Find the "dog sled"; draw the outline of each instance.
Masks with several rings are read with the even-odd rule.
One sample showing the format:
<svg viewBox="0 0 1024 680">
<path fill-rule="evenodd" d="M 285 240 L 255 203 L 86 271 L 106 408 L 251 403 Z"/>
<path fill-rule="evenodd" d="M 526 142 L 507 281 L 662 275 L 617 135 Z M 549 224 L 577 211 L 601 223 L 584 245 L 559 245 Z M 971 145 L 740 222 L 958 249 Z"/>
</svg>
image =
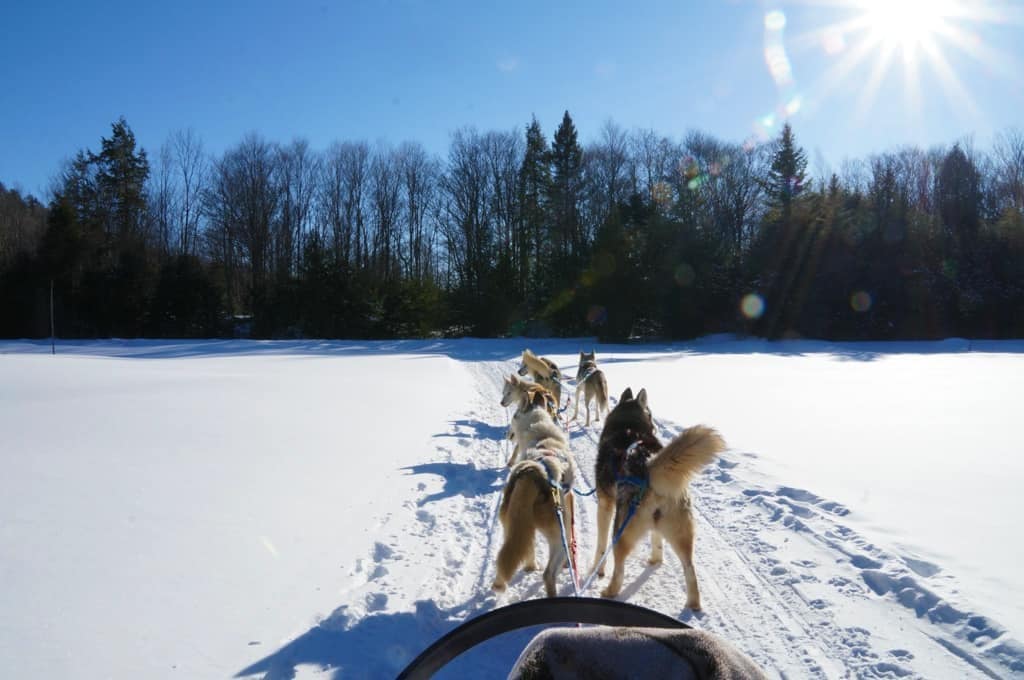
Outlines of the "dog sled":
<svg viewBox="0 0 1024 680">
<path fill-rule="evenodd" d="M 564 624 L 589 624 L 592 628 L 564 627 L 546 629 L 532 639 L 520 656 L 508 677 L 520 679 L 539 677 L 561 678 L 610 677 L 670 677 L 686 679 L 717 680 L 765 677 L 761 670 L 746 656 L 728 643 L 707 632 L 694 629 L 679 620 L 647 608 L 615 600 L 581 597 L 553 597 L 516 603 L 490 611 L 460 625 L 436 641 L 415 658 L 398 676 L 399 680 L 420 680 L 430 678 L 459 655 L 499 635 L 530 626 Z"/>
</svg>

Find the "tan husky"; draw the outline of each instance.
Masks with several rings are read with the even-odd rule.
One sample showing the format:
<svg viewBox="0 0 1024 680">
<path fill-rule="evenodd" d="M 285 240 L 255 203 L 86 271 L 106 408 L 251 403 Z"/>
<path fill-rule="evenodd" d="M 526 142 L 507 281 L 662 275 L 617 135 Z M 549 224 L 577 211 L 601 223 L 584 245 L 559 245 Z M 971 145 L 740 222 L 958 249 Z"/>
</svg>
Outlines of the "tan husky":
<svg viewBox="0 0 1024 680">
<path fill-rule="evenodd" d="M 505 380 L 500 404 L 505 407 L 531 403 L 534 397 L 539 394 L 544 401 L 544 406 L 553 419 L 557 422 L 557 405 L 552 394 L 545 388 L 537 383 L 521 379 L 515 374 L 511 374 Z M 513 451 L 505 466 L 510 468 L 519 458 L 524 449 L 516 438 L 512 426 L 510 426 L 507 437 L 515 442 Z"/>
<path fill-rule="evenodd" d="M 498 516 L 504 529 L 504 540 L 497 557 L 497 566 L 493 589 L 502 592 L 521 564 L 528 571 L 536 570 L 535 535 L 539 530 L 548 542 L 549 558 L 543 576 L 547 597 L 556 596 L 555 578 L 568 559 L 561 538 L 561 531 L 555 503 L 562 506 L 566 532 L 570 531 L 574 516 L 572 487 L 576 474 L 576 465 L 565 434 L 550 416 L 543 394 L 534 393 L 530 401 L 522 403 L 513 420 L 516 441 L 524 448 L 523 458 L 512 467 L 504 489 Z"/>
<path fill-rule="evenodd" d="M 560 370 L 554 362 L 546 358 L 535 355 L 530 349 L 525 349 L 522 355 L 521 365 L 518 370 L 519 376 L 530 374 L 534 381 L 548 389 L 554 395 L 557 405 L 561 408 L 561 384 L 562 376 Z"/>
<path fill-rule="evenodd" d="M 619 531 L 628 515 L 632 515 L 614 549 L 614 570 L 608 585 L 602 592 L 603 597 L 615 597 L 621 591 L 625 560 L 640 539 L 652 531 L 650 564 L 660 564 L 663 555 L 662 537 L 667 538 L 682 563 L 686 585 L 686 608 L 701 609 L 699 589 L 693 562 L 695 527 L 688 487 L 689 480 L 726 447 L 717 431 L 702 425 L 691 427 L 663 446 L 656 436 L 645 389 L 634 398 L 631 389 L 626 389 L 615 408 L 608 415 L 600 438 L 596 466 L 598 509 L 598 540 L 594 568 L 606 550 L 610 528 Z"/>
<path fill-rule="evenodd" d="M 580 396 L 582 391 L 587 414 L 586 425 L 589 426 L 591 419 L 590 404 L 591 400 L 595 400 L 595 408 L 596 412 L 595 421 L 600 420 L 602 409 L 606 415 L 608 411 L 608 391 L 606 378 L 603 372 L 597 368 L 595 352 L 585 353 L 581 351 L 580 355 L 578 371 L 576 376 L 575 407 L 571 420 L 577 419 Z"/>
</svg>

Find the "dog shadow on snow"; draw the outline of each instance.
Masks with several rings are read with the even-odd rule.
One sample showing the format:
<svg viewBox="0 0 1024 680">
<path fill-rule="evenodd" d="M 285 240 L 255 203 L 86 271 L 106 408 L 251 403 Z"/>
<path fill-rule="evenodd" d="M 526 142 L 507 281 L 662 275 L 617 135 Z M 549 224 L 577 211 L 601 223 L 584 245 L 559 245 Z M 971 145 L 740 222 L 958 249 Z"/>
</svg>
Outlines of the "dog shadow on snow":
<svg viewBox="0 0 1024 680">
<path fill-rule="evenodd" d="M 328 617 L 279 649 L 237 672 L 234 678 L 259 677 L 265 680 L 290 680 L 295 678 L 299 666 L 307 665 L 330 672 L 330 680 L 394 677 L 427 647 L 464 621 L 493 608 L 493 595 L 478 595 L 450 609 L 440 609 L 434 601 L 425 600 L 417 601 L 413 612 L 376 613 L 359 619 L 347 611 L 347 606 L 340 607 Z M 542 627 L 530 627 L 496 637 L 466 652 L 448 664 L 436 677 L 505 677 L 519 653 Z"/>
<path fill-rule="evenodd" d="M 487 439 L 501 441 L 505 439 L 508 427 L 507 425 L 492 425 L 476 419 L 458 419 L 451 421 L 451 431 L 434 435 L 435 438 L 448 437 L 454 437 L 469 443 L 475 439 Z"/>
<path fill-rule="evenodd" d="M 504 477 L 504 469 L 478 468 L 473 463 L 435 462 L 400 468 L 415 475 L 422 474 L 431 474 L 440 476 L 444 481 L 444 486 L 440 491 L 424 496 L 417 501 L 417 506 L 422 506 L 443 499 L 458 496 L 471 497 L 491 493 L 501 489 Z"/>
</svg>

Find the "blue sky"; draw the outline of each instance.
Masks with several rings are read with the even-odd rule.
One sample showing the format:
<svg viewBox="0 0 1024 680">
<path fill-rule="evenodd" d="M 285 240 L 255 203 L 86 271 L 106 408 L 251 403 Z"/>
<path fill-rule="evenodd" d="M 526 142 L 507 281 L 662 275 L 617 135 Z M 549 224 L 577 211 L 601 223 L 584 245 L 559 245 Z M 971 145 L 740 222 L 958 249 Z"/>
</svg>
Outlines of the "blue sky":
<svg viewBox="0 0 1024 680">
<path fill-rule="evenodd" d="M 574 8 L 550 2 L 458 3 L 413 0 L 280 2 L 50 2 L 39 0 L 6 7 L 0 37 L 0 180 L 41 196 L 64 158 L 84 147 L 95 149 L 116 118 L 124 114 L 143 146 L 154 152 L 173 130 L 192 127 L 215 154 L 254 130 L 277 142 L 305 136 L 316 149 L 344 139 L 422 142 L 431 152 L 445 153 L 451 131 L 469 124 L 481 129 L 522 129 L 535 113 L 550 138 L 565 108 L 571 112 L 584 141 L 595 138 L 607 118 L 626 128 L 648 127 L 676 139 L 694 128 L 738 143 L 758 133 L 773 135 L 787 114 L 810 158 L 836 168 L 845 157 L 863 157 L 904 144 L 945 145 L 969 135 L 984 149 L 997 131 L 1024 124 L 1024 2 L 934 0 L 930 5 L 954 8 L 928 37 L 932 56 L 918 43 L 907 43 L 920 64 L 916 77 L 906 75 L 899 45 L 887 69 L 878 66 L 896 39 L 890 31 L 873 45 L 870 36 L 882 35 L 863 0 L 821 0 L 797 2 L 589 2 Z M 932 28 L 931 18 L 920 17 L 913 24 Z"/>
</svg>

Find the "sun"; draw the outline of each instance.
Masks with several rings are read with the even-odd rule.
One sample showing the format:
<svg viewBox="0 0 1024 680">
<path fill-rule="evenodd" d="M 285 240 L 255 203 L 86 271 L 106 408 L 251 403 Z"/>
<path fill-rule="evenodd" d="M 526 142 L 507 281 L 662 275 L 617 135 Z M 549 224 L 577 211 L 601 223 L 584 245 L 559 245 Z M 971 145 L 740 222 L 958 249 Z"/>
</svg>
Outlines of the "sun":
<svg viewBox="0 0 1024 680">
<path fill-rule="evenodd" d="M 858 121 L 866 121 L 876 114 L 876 103 L 884 81 L 892 77 L 901 78 L 902 107 L 911 118 L 921 119 L 925 113 L 925 87 L 938 86 L 952 110 L 965 120 L 977 120 L 982 116 L 957 67 L 969 61 L 979 62 L 995 74 L 1012 80 L 1020 77 L 1014 56 L 998 52 L 983 38 L 988 26 L 1022 22 L 1024 14 L 1010 6 L 1020 0 L 790 0 L 791 4 L 804 6 L 802 31 L 787 35 L 788 20 L 783 9 L 773 9 L 765 14 L 765 60 L 779 90 L 781 103 L 774 113 L 755 122 L 755 132 L 763 135 L 778 121 L 805 107 L 813 110 L 822 101 L 841 91 L 858 93 L 853 114 Z M 825 66 L 813 81 L 799 82 L 789 58 L 789 53 L 822 56 Z"/>
<path fill-rule="evenodd" d="M 899 46 L 905 51 L 921 48 L 946 31 L 946 21 L 955 14 L 955 7 L 953 3 L 940 0 L 860 0 L 863 12 L 861 19 L 870 35 L 869 39 L 880 44 L 883 50 Z"/>
</svg>

